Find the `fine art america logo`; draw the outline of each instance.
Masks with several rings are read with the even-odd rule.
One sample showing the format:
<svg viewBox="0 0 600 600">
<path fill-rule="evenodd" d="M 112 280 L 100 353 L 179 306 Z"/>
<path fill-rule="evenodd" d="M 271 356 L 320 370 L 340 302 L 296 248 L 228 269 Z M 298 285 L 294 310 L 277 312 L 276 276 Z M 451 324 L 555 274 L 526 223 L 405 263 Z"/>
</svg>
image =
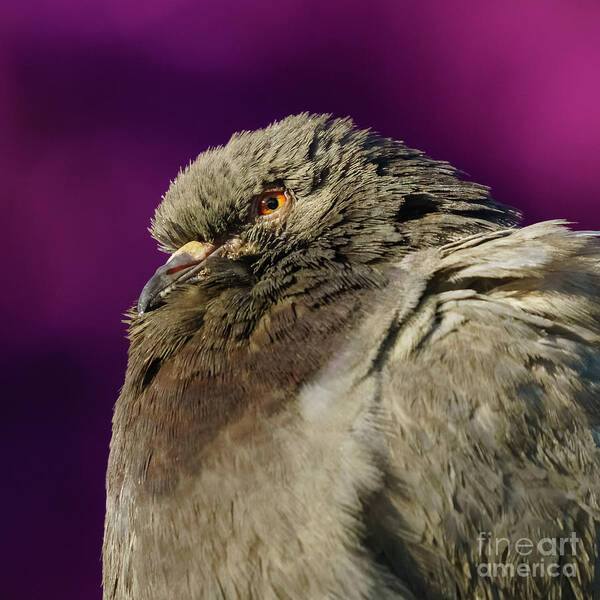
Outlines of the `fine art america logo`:
<svg viewBox="0 0 600 600">
<path fill-rule="evenodd" d="M 506 537 L 494 537 L 491 532 L 480 532 L 478 539 L 480 563 L 478 564 L 477 571 L 480 577 L 494 578 L 503 577 L 577 577 L 577 566 L 575 562 L 564 557 L 574 557 L 577 553 L 577 545 L 580 541 L 575 532 L 571 532 L 569 537 L 553 538 L 547 537 L 534 540 L 526 537 L 520 538 L 513 543 Z"/>
</svg>

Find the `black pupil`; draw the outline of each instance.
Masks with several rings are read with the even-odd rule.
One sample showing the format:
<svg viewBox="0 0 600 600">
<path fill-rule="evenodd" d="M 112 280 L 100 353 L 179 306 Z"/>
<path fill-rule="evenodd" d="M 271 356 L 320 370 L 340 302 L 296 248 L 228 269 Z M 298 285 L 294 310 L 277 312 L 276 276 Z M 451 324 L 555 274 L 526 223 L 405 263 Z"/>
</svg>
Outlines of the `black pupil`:
<svg viewBox="0 0 600 600">
<path fill-rule="evenodd" d="M 271 197 L 267 200 L 266 205 L 269 210 L 276 210 L 279 206 L 279 200 L 275 197 Z"/>
</svg>

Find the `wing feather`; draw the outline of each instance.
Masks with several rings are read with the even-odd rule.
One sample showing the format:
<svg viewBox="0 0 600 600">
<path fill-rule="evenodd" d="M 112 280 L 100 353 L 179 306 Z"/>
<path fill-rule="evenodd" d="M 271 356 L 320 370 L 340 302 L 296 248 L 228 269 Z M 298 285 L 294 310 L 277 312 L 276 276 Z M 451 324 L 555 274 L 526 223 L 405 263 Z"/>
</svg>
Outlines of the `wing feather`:
<svg viewBox="0 0 600 600">
<path fill-rule="evenodd" d="M 524 228 L 477 235 L 413 257 L 399 269 L 412 269 L 420 262 L 428 282 L 413 313 L 392 325 L 394 337 L 378 360 L 381 412 L 385 416 L 386 486 L 370 505 L 366 519 L 369 544 L 419 598 L 589 598 L 598 593 L 597 529 L 600 518 L 600 465 L 592 431 L 600 421 L 600 248 L 596 236 L 571 231 L 560 222 L 547 222 Z M 516 551 L 520 538 L 537 544 L 545 538 L 565 538 L 574 534 L 577 539 L 575 556 L 546 556 L 535 547 L 528 556 Z M 557 562 L 560 576 L 547 573 L 521 577 L 516 570 L 520 562 L 532 567 Z M 485 565 L 500 563 L 496 576 L 485 577 Z M 568 575 L 576 567 L 577 576 Z"/>
</svg>

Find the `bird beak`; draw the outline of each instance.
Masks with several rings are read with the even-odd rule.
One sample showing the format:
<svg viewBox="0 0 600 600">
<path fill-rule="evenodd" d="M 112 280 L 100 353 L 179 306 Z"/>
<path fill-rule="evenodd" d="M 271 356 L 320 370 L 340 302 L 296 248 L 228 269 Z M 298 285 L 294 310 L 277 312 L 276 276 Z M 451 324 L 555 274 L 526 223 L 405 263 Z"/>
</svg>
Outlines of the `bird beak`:
<svg viewBox="0 0 600 600">
<path fill-rule="evenodd" d="M 153 307 L 177 281 L 181 282 L 191 277 L 203 268 L 203 264 L 208 257 L 224 247 L 215 244 L 192 241 L 187 243 L 171 255 L 167 262 L 156 270 L 154 274 L 144 287 L 139 298 L 137 309 L 140 315 Z"/>
</svg>

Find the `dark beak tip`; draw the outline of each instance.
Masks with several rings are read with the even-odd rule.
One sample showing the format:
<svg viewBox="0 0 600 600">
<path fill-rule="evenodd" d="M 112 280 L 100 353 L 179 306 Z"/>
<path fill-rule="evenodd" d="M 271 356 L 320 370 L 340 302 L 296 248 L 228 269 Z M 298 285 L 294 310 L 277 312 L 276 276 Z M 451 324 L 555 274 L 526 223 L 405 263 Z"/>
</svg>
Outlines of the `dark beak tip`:
<svg viewBox="0 0 600 600">
<path fill-rule="evenodd" d="M 151 279 L 143 288 L 138 300 L 137 305 L 137 309 L 138 315 L 144 314 L 148 308 L 152 300 L 152 291 L 148 288 L 150 288 Z"/>
<path fill-rule="evenodd" d="M 138 316 L 144 314 L 153 305 L 154 301 L 163 288 L 164 289 L 173 279 L 166 274 L 166 264 L 157 269 L 153 276 L 147 281 L 140 294 L 137 305 Z"/>
<path fill-rule="evenodd" d="M 153 308 L 161 292 L 177 281 L 184 281 L 195 272 L 197 271 L 197 266 L 205 263 L 208 258 L 218 254 L 219 246 L 210 246 L 203 248 L 204 252 L 200 256 L 191 254 L 187 252 L 178 251 L 163 265 L 158 268 L 154 274 L 145 285 L 139 297 L 137 308 L 138 315 L 141 315 Z"/>
</svg>

